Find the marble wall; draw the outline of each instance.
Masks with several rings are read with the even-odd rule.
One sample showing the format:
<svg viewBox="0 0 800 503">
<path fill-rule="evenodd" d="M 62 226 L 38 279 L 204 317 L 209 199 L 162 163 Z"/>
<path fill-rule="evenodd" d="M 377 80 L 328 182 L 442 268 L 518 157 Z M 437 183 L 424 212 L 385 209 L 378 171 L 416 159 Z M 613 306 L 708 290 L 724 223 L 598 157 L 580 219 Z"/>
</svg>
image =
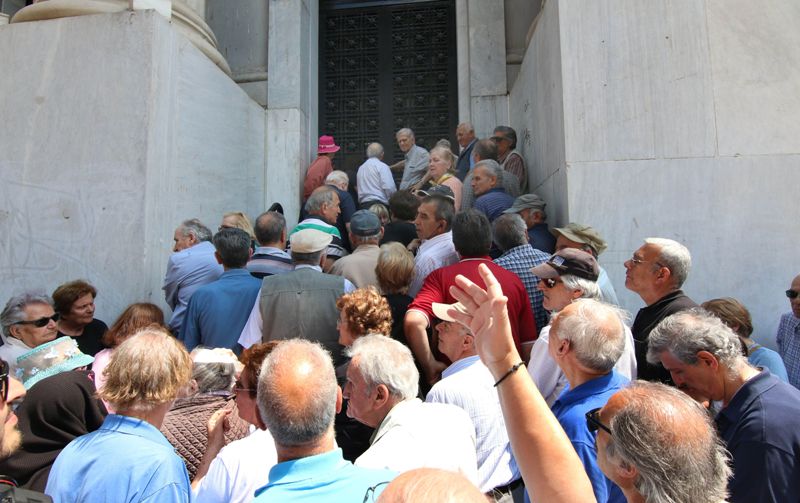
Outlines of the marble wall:
<svg viewBox="0 0 800 503">
<path fill-rule="evenodd" d="M 97 316 L 110 323 L 130 302 L 146 300 L 164 305 L 161 284 L 171 249 L 173 230 L 181 220 L 197 216 L 215 230 L 224 211 L 241 210 L 253 216 L 263 210 L 265 115 L 263 109 L 159 15 L 146 11 L 68 18 L 8 25 L 0 29 L 0 54 L 4 55 L 0 94 L 0 114 L 6 126 L 0 136 L 0 252 L 0 298 L 4 304 L 10 295 L 30 288 L 51 292 L 61 282 L 81 277 L 92 281 L 99 289 Z"/>
<path fill-rule="evenodd" d="M 723 295 L 739 298 L 753 313 L 756 340 L 773 346 L 778 317 L 789 308 L 783 292 L 800 268 L 794 243 L 800 232 L 800 206 L 795 193 L 800 181 L 800 35 L 794 26 L 800 17 L 800 4 L 791 0 L 772 0 L 756 3 L 739 0 L 656 1 L 643 4 L 635 0 L 605 0 L 587 3 L 574 0 L 547 3 L 511 94 L 512 126 L 537 124 L 529 115 L 553 119 L 547 126 L 562 132 L 533 130 L 531 143 L 524 145 L 527 157 L 556 164 L 534 167 L 534 176 L 558 177 L 556 192 L 535 179 L 546 197 L 554 194 L 555 225 L 577 220 L 594 226 L 609 240 L 609 248 L 599 259 L 607 269 L 625 307 L 634 312 L 642 306 L 640 299 L 624 288 L 624 261 L 646 236 L 663 236 L 682 241 L 693 253 L 694 268 L 684 289 L 698 302 Z M 563 155 L 540 153 L 560 149 L 563 136 Z"/>
</svg>

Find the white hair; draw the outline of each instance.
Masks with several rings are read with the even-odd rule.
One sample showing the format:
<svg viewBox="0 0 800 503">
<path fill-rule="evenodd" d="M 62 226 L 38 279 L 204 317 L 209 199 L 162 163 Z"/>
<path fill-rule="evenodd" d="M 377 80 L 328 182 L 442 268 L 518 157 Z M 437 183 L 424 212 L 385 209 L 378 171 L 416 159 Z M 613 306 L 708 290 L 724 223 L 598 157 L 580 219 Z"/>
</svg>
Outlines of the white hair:
<svg viewBox="0 0 800 503">
<path fill-rule="evenodd" d="M 670 239 L 662 238 L 646 238 L 644 243 L 659 246 L 659 257 L 657 262 L 669 269 L 676 288 L 680 288 L 683 284 L 688 276 L 691 266 L 691 256 L 689 251 L 685 246 L 678 242 Z"/>
<path fill-rule="evenodd" d="M 339 170 L 334 170 L 326 177 L 325 182 L 326 184 L 343 185 L 345 186 L 349 184 L 349 177 L 346 172 Z"/>
<path fill-rule="evenodd" d="M 592 299 L 578 299 L 573 303 L 575 307 L 568 314 L 563 311 L 557 315 L 558 338 L 570 341 L 576 357 L 581 364 L 592 370 L 600 372 L 609 372 L 618 361 L 625 347 L 625 336 L 624 313 L 617 307 Z"/>
<path fill-rule="evenodd" d="M 370 388 L 382 384 L 388 388 L 390 395 L 406 400 L 417 396 L 419 383 L 419 373 L 414 363 L 413 357 L 408 347 L 393 339 L 382 335 L 369 335 L 357 339 L 345 353 L 354 360 L 358 356 L 357 369 Z"/>
<path fill-rule="evenodd" d="M 369 144 L 366 150 L 366 156 L 369 158 L 379 158 L 384 154 L 384 150 L 383 146 L 379 143 L 374 142 Z"/>
</svg>

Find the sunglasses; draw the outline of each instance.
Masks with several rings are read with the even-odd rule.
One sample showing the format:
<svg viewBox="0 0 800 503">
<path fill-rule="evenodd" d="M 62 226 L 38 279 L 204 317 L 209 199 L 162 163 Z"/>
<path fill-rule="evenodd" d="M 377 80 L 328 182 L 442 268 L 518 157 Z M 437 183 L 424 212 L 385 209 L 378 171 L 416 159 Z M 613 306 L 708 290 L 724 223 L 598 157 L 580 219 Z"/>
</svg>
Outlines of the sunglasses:
<svg viewBox="0 0 800 503">
<path fill-rule="evenodd" d="M 799 294 L 800 296 L 800 292 L 796 291 L 790 289 L 785 291 L 786 296 L 790 299 L 794 299 L 798 297 Z"/>
<path fill-rule="evenodd" d="M 4 404 L 7 400 L 9 391 L 9 367 L 8 363 L 3 360 L 0 360 L 0 395 Z"/>
<path fill-rule="evenodd" d="M 15 325 L 33 325 L 38 328 L 41 328 L 47 326 L 51 320 L 55 322 L 59 321 L 60 314 L 56 313 L 49 317 L 43 317 L 35 320 L 25 321 L 20 321 L 13 324 Z"/>
<path fill-rule="evenodd" d="M 610 435 L 612 435 L 610 428 L 605 425 L 600 421 L 599 416 L 599 412 L 602 408 L 595 408 L 586 413 L 585 415 L 587 426 L 590 432 L 594 433 L 598 431 L 598 429 L 602 429 Z"/>
<path fill-rule="evenodd" d="M 560 280 L 549 278 L 543 278 L 542 280 L 545 286 L 549 289 L 550 289 L 554 288 L 557 284 L 563 282 Z"/>
</svg>

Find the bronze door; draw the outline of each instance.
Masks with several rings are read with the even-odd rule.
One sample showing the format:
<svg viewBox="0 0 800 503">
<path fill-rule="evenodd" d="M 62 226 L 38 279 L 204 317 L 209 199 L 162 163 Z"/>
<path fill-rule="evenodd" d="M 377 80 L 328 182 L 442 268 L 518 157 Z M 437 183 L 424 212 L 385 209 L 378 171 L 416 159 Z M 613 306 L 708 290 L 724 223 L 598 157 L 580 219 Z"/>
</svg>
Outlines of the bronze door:
<svg viewBox="0 0 800 503">
<path fill-rule="evenodd" d="M 319 134 L 331 134 L 342 148 L 334 161 L 335 167 L 347 171 L 354 184 L 356 170 L 365 159 L 365 148 L 370 142 L 379 141 L 385 148 L 385 162 L 390 164 L 403 158 L 393 136 L 397 130 L 407 126 L 414 130 L 417 144 L 429 150 L 441 138 L 449 139 L 456 152 L 455 131 L 458 110 L 456 56 L 455 1 L 362 2 L 322 0 L 320 16 L 319 85 Z"/>
</svg>

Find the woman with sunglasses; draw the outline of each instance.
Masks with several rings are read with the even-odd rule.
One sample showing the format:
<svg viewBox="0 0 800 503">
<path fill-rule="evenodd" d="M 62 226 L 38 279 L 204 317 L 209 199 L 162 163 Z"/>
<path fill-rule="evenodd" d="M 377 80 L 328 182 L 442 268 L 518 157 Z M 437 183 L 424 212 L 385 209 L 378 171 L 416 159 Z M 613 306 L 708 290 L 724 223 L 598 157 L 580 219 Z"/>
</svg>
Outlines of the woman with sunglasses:
<svg viewBox="0 0 800 503">
<path fill-rule="evenodd" d="M 8 363 L 10 375 L 14 376 L 17 368 L 16 363 L 17 357 L 39 346 L 55 339 L 57 334 L 57 322 L 59 318 L 53 307 L 52 301 L 48 295 L 27 292 L 10 298 L 0 316 L 0 323 L 2 327 L 4 345 L 0 349 L 0 357 Z"/>
<path fill-rule="evenodd" d="M 577 299 L 583 298 L 588 299 L 601 300 L 601 292 L 597 282 L 599 267 L 594 256 L 581 250 L 566 248 L 557 252 L 545 263 L 530 269 L 540 279 L 538 287 L 543 294 L 543 307 L 552 313 L 560 311 Z M 552 405 L 567 384 L 567 380 L 562 371 L 550 355 L 548 351 L 550 324 L 542 329 L 536 342 L 532 348 L 528 368 L 530 374 L 548 405 Z M 631 380 L 636 379 L 636 362 L 632 334 L 626 325 L 626 337 L 625 348 L 615 367 L 618 373 Z"/>
</svg>

